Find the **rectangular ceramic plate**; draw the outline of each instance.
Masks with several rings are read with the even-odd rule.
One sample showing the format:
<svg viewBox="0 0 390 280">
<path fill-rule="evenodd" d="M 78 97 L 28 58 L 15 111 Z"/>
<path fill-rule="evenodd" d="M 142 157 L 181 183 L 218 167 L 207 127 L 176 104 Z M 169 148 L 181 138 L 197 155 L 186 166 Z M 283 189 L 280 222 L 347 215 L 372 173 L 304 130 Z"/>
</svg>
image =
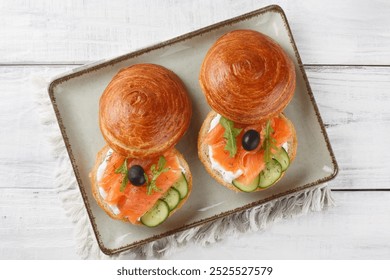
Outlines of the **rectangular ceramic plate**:
<svg viewBox="0 0 390 280">
<path fill-rule="evenodd" d="M 265 8 L 216 24 L 159 44 L 107 61 L 76 69 L 54 80 L 49 87 L 49 92 L 89 217 L 101 249 L 105 254 L 114 254 L 134 247 L 213 220 L 319 184 L 332 179 L 337 174 L 337 165 L 304 70 L 285 15 L 279 6 L 270 6 Z M 185 83 L 193 103 L 193 117 L 188 131 L 176 147 L 183 153 L 190 166 L 193 177 L 193 191 L 186 204 L 174 215 L 161 225 L 155 228 L 136 226 L 111 219 L 95 202 L 92 196 L 88 175 L 95 162 L 96 154 L 105 144 L 98 126 L 98 104 L 100 96 L 111 79 L 120 69 L 138 63 L 153 63 L 162 65 L 174 71 Z M 297 74 L 297 84 L 294 97 L 285 112 L 296 126 L 298 141 L 297 157 L 282 180 L 275 186 L 267 190 L 254 193 L 236 193 L 221 186 L 210 177 L 197 157 L 197 136 L 201 125 L 210 109 L 199 86 L 198 77 L 201 63 L 208 49 L 222 35 L 234 29 L 250 29 L 259 31 L 271 37 L 280 44 L 294 62 Z"/>
</svg>

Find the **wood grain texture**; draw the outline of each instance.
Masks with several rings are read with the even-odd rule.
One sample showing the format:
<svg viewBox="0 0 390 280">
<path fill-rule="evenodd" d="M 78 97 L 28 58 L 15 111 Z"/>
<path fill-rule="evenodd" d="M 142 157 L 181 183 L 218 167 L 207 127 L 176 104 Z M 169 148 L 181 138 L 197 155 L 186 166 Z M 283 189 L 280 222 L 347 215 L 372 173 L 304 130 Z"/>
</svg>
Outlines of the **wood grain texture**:
<svg viewBox="0 0 390 280">
<path fill-rule="evenodd" d="M 330 183 L 333 189 L 374 189 L 381 188 L 390 189 L 390 154 L 388 150 L 390 135 L 389 125 L 390 119 L 389 107 L 390 103 L 390 68 L 386 67 L 306 67 L 307 74 L 331 141 L 340 170 L 337 178 Z"/>
<path fill-rule="evenodd" d="M 8 189 L 0 188 L 0 259 L 62 259 L 77 258 L 74 247 L 73 228 L 66 217 L 55 190 L 42 189 L 40 190 L 36 189 L 32 186 L 31 188 L 19 189 L 12 188 Z"/>
<path fill-rule="evenodd" d="M 59 1 L 51 0 L 18 0 L 14 1 L 1 1 L 0 6 L 0 23 L 2 27 L 0 31 L 0 64 L 27 63 L 85 63 L 123 54 L 200 28 L 272 4 L 278 4 L 285 10 L 304 64 L 390 64 L 390 34 L 389 23 L 390 2 L 384 0 L 310 1 L 267 0 L 263 1 L 251 0 L 240 1 L 228 0 L 218 0 L 214 1 L 202 0 L 194 1 L 160 0 L 132 1 L 123 0 L 104 2 L 93 0 L 82 1 L 74 0 Z"/>
<path fill-rule="evenodd" d="M 336 192 L 334 195 L 338 205 L 320 213 L 311 213 L 307 215 L 287 220 L 282 220 L 263 232 L 251 233 L 237 237 L 233 236 L 207 248 L 192 245 L 175 254 L 171 259 L 289 259 L 372 259 L 390 259 L 390 235 L 386 234 L 390 231 L 390 221 L 389 217 L 390 207 L 388 202 L 390 198 L 390 192 Z"/>
<path fill-rule="evenodd" d="M 54 186 L 54 174 L 56 165 L 49 146 L 44 129 L 40 124 L 38 108 L 34 96 L 34 79 L 49 79 L 51 76 L 69 69 L 64 66 L 60 68 L 54 67 L 0 67 L 0 98 L 0 190 L 0 259 L 48 259 L 77 258 L 74 247 L 73 227 L 66 217 Z"/>
<path fill-rule="evenodd" d="M 57 1 L 51 0 L 17 0 L 0 2 L 0 87 L 0 259 L 77 259 L 72 226 L 65 215 L 54 187 L 55 160 L 50 153 L 44 129 L 39 123 L 39 114 L 33 96 L 33 77 L 46 78 L 67 70 L 73 66 L 48 67 L 43 64 L 81 64 L 123 54 L 271 4 L 279 4 L 285 10 L 304 64 L 327 64 L 390 65 L 390 17 L 390 3 L 384 0 L 348 1 L 290 1 L 286 0 L 264 1 L 251 0 L 181 1 L 174 0 L 112 1 L 104 3 L 93 0 L 80 1 L 74 0 Z M 390 191 L 359 192 L 334 192 L 338 206 L 323 212 L 280 222 L 262 233 L 254 233 L 228 238 L 206 249 L 193 245 L 187 246 L 168 258 L 181 259 L 290 259 L 390 259 L 389 236 Z M 387 151 L 389 135 L 390 67 L 323 67 L 311 66 L 306 69 L 340 167 L 340 174 L 330 184 L 333 189 L 390 189 L 389 156 Z M 39 64 L 35 67 L 27 67 L 22 64 Z"/>
<path fill-rule="evenodd" d="M 52 188 L 53 171 L 55 170 L 55 161 L 50 154 L 50 149 L 47 141 L 44 136 L 44 129 L 40 124 L 39 114 L 37 104 L 34 97 L 34 78 L 47 79 L 70 68 L 71 67 L 29 67 L 0 67 L 0 86 L 1 90 L 0 115 L 0 182 L 0 188 L 16 189 L 15 188 L 29 189 L 33 186 L 38 189 Z"/>
</svg>

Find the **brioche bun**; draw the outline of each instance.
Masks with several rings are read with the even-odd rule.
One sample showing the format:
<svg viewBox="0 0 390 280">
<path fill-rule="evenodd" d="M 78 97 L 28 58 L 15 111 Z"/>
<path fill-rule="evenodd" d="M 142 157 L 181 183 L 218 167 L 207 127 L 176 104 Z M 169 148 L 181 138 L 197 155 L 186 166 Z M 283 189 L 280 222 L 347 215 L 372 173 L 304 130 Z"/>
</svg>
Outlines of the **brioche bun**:
<svg viewBox="0 0 390 280">
<path fill-rule="evenodd" d="M 191 103 L 184 84 L 175 73 L 161 66 L 153 64 L 137 64 L 121 70 L 115 75 L 101 96 L 99 106 L 99 123 L 102 134 L 107 143 L 114 151 L 131 158 L 144 158 L 158 156 L 174 146 L 184 134 L 189 126 L 192 112 Z"/>
<path fill-rule="evenodd" d="M 250 30 L 235 30 L 220 37 L 211 47 L 205 57 L 200 70 L 199 82 L 208 103 L 214 111 L 237 123 L 246 124 L 255 124 L 262 120 L 268 119 L 281 113 L 292 99 L 296 84 L 296 77 L 294 64 L 281 47 L 269 37 L 256 31 Z"/>
</svg>

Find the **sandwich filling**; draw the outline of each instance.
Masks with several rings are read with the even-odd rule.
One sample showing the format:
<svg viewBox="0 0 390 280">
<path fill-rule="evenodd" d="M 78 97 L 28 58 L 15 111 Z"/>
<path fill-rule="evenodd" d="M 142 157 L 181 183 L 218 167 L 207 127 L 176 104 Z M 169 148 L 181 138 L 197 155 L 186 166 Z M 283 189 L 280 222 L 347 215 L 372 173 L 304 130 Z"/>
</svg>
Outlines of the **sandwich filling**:
<svg viewBox="0 0 390 280">
<path fill-rule="evenodd" d="M 226 125 L 226 119 L 217 113 L 210 123 L 210 127 L 205 141 L 208 146 L 208 151 L 212 169 L 218 171 L 221 175 L 224 181 L 231 184 L 233 181 L 238 182 L 243 185 L 249 185 L 258 177 L 263 170 L 267 168 L 267 164 L 273 160 L 273 155 L 283 148 L 288 153 L 288 143 L 292 138 L 292 131 L 285 119 L 279 116 L 273 118 L 265 122 L 254 125 L 247 125 L 235 124 L 227 119 L 230 125 Z M 253 132 L 258 135 L 257 143 L 249 150 L 244 148 L 245 144 L 243 140 L 248 131 Z"/>
<path fill-rule="evenodd" d="M 135 223 L 150 209 L 155 205 L 158 200 L 162 198 L 169 190 L 181 177 L 185 172 L 185 168 L 180 164 L 178 157 L 172 149 L 163 154 L 164 162 L 159 173 L 160 158 L 150 159 L 136 159 L 126 158 L 109 148 L 103 161 L 99 166 L 97 171 L 96 178 L 98 183 L 99 193 L 102 199 L 109 207 L 114 214 L 120 218 L 127 218 L 130 222 Z M 140 186 L 136 186 L 126 179 L 128 169 L 135 165 L 140 165 L 145 171 L 146 184 Z M 126 165 L 124 172 L 117 172 Z M 154 189 L 150 189 L 150 184 L 154 184 Z"/>
</svg>

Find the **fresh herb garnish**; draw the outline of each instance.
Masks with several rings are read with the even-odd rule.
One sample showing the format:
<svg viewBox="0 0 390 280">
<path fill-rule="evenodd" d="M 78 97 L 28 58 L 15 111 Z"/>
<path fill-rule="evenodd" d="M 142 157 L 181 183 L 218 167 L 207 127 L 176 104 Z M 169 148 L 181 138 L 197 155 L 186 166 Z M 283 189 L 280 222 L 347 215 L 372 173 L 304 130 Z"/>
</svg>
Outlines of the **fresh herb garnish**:
<svg viewBox="0 0 390 280">
<path fill-rule="evenodd" d="M 127 165 L 127 159 L 125 159 L 122 165 L 115 170 L 115 173 L 118 174 L 122 174 L 123 176 L 120 188 L 120 192 L 122 192 L 124 191 L 126 187 L 128 182 L 128 178 L 127 173 L 128 172 Z"/>
<path fill-rule="evenodd" d="M 229 152 L 230 156 L 230 157 L 234 157 L 236 155 L 237 151 L 237 147 L 236 138 L 240 133 L 243 129 L 235 128 L 234 126 L 234 122 L 225 118 L 226 117 L 221 116 L 219 123 L 224 127 L 225 131 L 223 136 L 226 140 L 227 141 L 224 149 Z"/>
<path fill-rule="evenodd" d="M 276 141 L 274 137 L 273 139 L 272 133 L 273 135 L 274 131 L 271 125 L 271 121 L 269 120 L 268 120 L 265 128 L 265 132 L 264 139 L 263 143 L 262 148 L 264 151 L 264 158 L 266 163 L 270 162 L 272 159 L 273 151 L 277 150 Z"/>
<path fill-rule="evenodd" d="M 149 182 L 149 180 L 146 174 L 145 175 L 146 182 L 147 188 L 147 194 L 149 195 L 154 191 L 162 192 L 160 191 L 162 190 L 158 188 L 156 184 L 157 179 L 161 174 L 170 170 L 170 168 L 164 168 L 165 164 L 166 164 L 166 160 L 164 156 L 160 156 L 157 166 L 154 164 L 151 166 L 152 178 Z"/>
</svg>

